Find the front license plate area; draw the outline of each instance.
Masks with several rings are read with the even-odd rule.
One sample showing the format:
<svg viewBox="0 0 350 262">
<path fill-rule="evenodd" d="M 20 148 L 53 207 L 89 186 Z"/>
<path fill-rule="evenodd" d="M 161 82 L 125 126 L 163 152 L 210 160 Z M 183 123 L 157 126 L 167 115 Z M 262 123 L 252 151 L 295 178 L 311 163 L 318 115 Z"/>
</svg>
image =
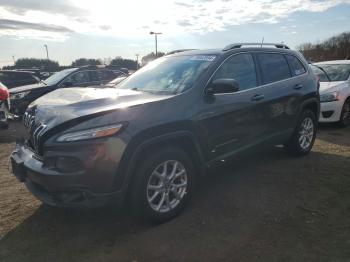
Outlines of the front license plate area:
<svg viewBox="0 0 350 262">
<path fill-rule="evenodd" d="M 20 182 L 24 182 L 26 177 L 26 169 L 22 161 L 17 161 L 19 160 L 15 159 L 15 156 L 11 156 L 11 160 L 12 172 L 15 176 Z"/>
</svg>

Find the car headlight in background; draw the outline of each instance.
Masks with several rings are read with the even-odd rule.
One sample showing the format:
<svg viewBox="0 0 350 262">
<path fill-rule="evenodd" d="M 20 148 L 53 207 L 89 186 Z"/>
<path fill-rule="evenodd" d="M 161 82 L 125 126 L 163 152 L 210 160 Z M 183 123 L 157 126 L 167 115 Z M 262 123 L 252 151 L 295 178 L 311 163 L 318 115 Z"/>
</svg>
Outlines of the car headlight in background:
<svg viewBox="0 0 350 262">
<path fill-rule="evenodd" d="M 111 136 L 111 135 L 115 134 L 120 131 L 123 126 L 122 124 L 114 124 L 116 125 L 112 125 L 96 128 L 85 130 L 77 131 L 69 133 L 64 134 L 60 136 L 55 140 L 58 142 L 70 142 L 84 140 L 103 137 Z"/>
<path fill-rule="evenodd" d="M 23 92 L 12 94 L 10 95 L 10 99 L 21 99 L 28 95 L 30 92 L 31 91 L 25 91 L 27 92 Z"/>
<path fill-rule="evenodd" d="M 328 102 L 337 101 L 338 99 L 338 92 L 330 92 L 332 93 L 321 94 L 320 97 L 320 102 Z"/>
</svg>

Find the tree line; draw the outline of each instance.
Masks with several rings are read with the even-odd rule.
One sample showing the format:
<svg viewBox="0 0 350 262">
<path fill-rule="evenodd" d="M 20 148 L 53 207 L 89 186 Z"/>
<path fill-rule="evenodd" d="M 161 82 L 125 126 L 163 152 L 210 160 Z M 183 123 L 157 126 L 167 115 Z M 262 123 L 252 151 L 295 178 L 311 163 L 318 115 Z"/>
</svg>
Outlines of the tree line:
<svg viewBox="0 0 350 262">
<path fill-rule="evenodd" d="M 94 65 L 101 65 L 105 64 L 110 65 L 121 68 L 126 68 L 130 70 L 136 70 L 140 67 L 155 59 L 164 55 L 166 53 L 158 52 L 157 56 L 152 52 L 142 57 L 141 64 L 137 61 L 130 59 L 125 59 L 120 56 L 118 56 L 113 59 L 106 61 L 107 60 L 98 59 L 80 58 L 75 60 L 68 66 L 62 66 L 56 61 L 49 60 L 45 59 L 27 58 L 21 58 L 15 61 L 15 64 L 12 66 L 5 66 L 2 68 L 3 70 L 24 69 L 39 69 L 43 71 L 56 72 L 67 68 Z"/>
<path fill-rule="evenodd" d="M 350 32 L 345 32 L 338 35 L 329 38 L 321 42 L 315 44 L 309 43 L 304 43 L 298 46 L 297 48 L 304 56 L 307 60 L 311 62 L 315 62 L 331 60 L 339 60 L 350 59 Z"/>
</svg>

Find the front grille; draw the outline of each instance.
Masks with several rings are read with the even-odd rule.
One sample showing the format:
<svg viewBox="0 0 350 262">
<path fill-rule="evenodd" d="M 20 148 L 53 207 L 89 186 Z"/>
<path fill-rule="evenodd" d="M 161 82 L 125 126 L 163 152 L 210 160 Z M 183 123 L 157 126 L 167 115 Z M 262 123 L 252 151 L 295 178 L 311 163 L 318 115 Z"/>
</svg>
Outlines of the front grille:
<svg viewBox="0 0 350 262">
<path fill-rule="evenodd" d="M 25 127 L 26 127 L 28 134 L 28 144 L 34 151 L 36 153 L 40 154 L 40 140 L 45 130 L 46 126 L 40 123 L 37 119 L 35 115 L 35 110 L 26 111 L 23 117 L 23 122 Z"/>
</svg>

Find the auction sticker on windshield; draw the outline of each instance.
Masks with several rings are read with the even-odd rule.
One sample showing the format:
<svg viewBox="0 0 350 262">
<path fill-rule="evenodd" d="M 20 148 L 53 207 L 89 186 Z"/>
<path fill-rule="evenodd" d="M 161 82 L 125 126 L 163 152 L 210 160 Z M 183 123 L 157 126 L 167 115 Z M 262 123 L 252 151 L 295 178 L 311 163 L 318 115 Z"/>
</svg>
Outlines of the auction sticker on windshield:
<svg viewBox="0 0 350 262">
<path fill-rule="evenodd" d="M 190 60 L 203 61 L 213 61 L 215 58 L 215 56 L 199 55 L 197 56 L 192 56 Z"/>
</svg>

